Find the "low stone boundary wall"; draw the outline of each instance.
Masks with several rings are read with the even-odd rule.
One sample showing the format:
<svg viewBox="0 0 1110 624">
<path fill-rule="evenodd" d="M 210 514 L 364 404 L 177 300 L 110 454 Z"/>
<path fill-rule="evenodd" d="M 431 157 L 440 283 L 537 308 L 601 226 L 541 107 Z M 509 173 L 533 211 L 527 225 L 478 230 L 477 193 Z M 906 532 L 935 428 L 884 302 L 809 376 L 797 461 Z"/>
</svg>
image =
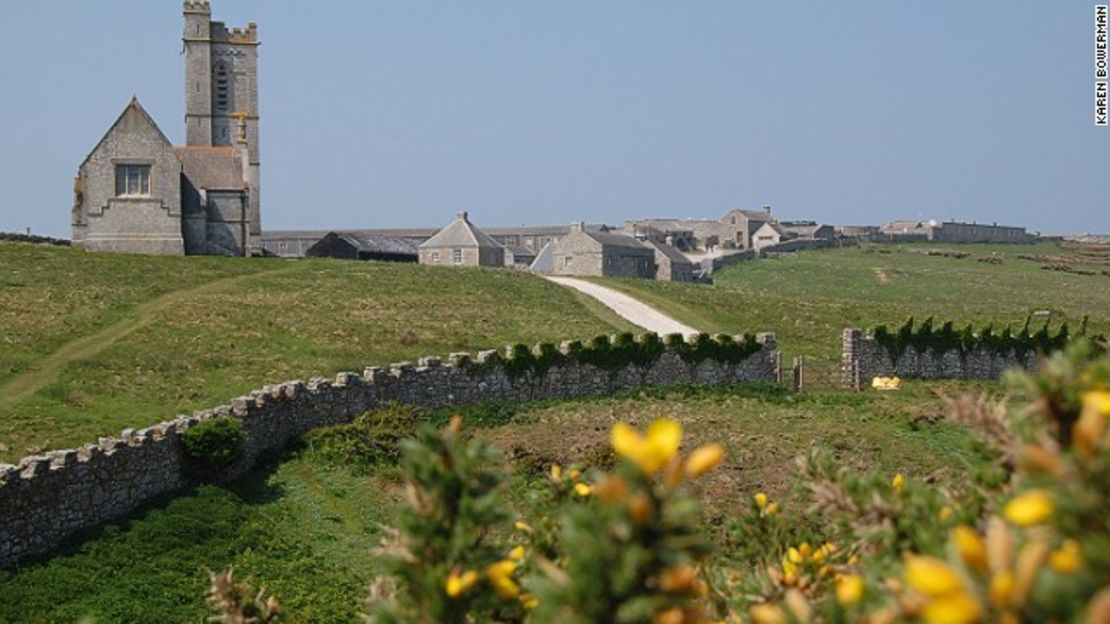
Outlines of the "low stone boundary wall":
<svg viewBox="0 0 1110 624">
<path fill-rule="evenodd" d="M 1034 371 L 1039 363 L 1037 353 L 1030 351 L 1021 356 L 1013 351 L 999 353 L 983 348 L 964 353 L 957 349 L 951 349 L 942 353 L 931 349 L 920 352 L 912 347 L 907 347 L 895 362 L 890 352 L 872 336 L 864 335 L 860 329 L 850 328 L 844 330 L 841 368 L 843 386 L 849 388 L 868 385 L 875 376 L 896 376 L 908 378 L 939 379 L 999 379 L 1006 370 L 1016 368 Z"/>
<path fill-rule="evenodd" d="M 96 444 L 24 458 L 18 466 L 0 464 L 0 567 L 12 567 L 25 557 L 48 554 L 70 535 L 131 512 L 154 497 L 190 486 L 187 463 L 179 439 L 181 433 L 209 419 L 231 416 L 242 420 L 248 439 L 245 457 L 228 476 L 246 473 L 263 452 L 279 449 L 314 428 L 344 423 L 363 413 L 391 403 L 430 408 L 498 400 L 523 402 L 537 399 L 600 396 L 642 387 L 686 384 L 719 385 L 750 381 L 777 381 L 778 348 L 773 334 L 758 335 L 758 349 L 740 361 L 689 360 L 688 353 L 668 344 L 650 363 L 617 362 L 602 367 L 581 362 L 574 355 L 572 342 L 561 345 L 562 356 L 545 368 L 514 367 L 512 357 L 500 358 L 492 351 L 480 352 L 475 359 L 467 354 L 454 354 L 445 362 L 435 356 L 421 359 L 418 364 L 402 363 L 385 368 L 367 368 L 363 374 L 341 373 L 333 380 L 319 378 L 263 387 L 226 405 L 138 430 L 125 430 L 119 438 L 103 438 Z"/>
</svg>

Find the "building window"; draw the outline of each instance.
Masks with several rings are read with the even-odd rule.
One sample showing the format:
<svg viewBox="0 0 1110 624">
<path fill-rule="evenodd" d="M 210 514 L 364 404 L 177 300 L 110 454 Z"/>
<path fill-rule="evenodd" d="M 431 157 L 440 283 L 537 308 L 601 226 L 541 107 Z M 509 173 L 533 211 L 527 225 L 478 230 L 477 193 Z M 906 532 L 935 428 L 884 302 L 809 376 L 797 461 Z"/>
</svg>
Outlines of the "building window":
<svg viewBox="0 0 1110 624">
<path fill-rule="evenodd" d="M 120 197 L 141 197 L 150 195 L 150 179 L 151 165 L 116 165 L 116 195 Z"/>
<path fill-rule="evenodd" d="M 573 260 L 573 256 L 565 256 L 564 259 L 564 266 L 568 266 L 567 267 L 571 266 Z"/>
<path fill-rule="evenodd" d="M 460 249 L 453 249 L 452 261 L 454 265 L 459 265 L 463 264 L 463 251 Z"/>
<path fill-rule="evenodd" d="M 431 263 L 435 264 L 439 264 L 440 262 L 440 254 L 437 252 L 432 252 L 431 255 Z"/>
</svg>

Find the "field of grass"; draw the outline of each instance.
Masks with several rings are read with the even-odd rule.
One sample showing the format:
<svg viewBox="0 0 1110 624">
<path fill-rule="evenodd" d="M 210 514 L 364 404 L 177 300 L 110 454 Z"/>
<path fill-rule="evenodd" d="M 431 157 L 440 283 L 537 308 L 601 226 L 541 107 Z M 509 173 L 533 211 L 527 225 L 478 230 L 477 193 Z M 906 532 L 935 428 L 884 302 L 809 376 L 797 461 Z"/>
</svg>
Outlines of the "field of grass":
<svg viewBox="0 0 1110 624">
<path fill-rule="evenodd" d="M 911 315 L 920 321 L 932 315 L 939 321 L 954 320 L 959 328 L 971 322 L 978 328 L 993 322 L 998 329 L 1010 322 L 1018 330 L 1030 312 L 1049 310 L 1054 327 L 1067 320 L 1073 329 L 1088 315 L 1092 332 L 1110 334 L 1110 276 L 1093 269 L 1089 275 L 1041 269 L 1042 262 L 1017 256 L 1051 259 L 1075 254 L 1048 243 L 1032 245 L 946 245 L 924 244 L 883 245 L 802 252 L 786 257 L 753 261 L 731 266 L 714 275 L 714 285 L 707 286 L 634 280 L 602 280 L 605 284 L 624 291 L 707 333 L 774 330 L 786 356 L 805 355 L 832 364 L 839 360 L 842 330 L 846 327 L 899 326 Z M 971 254 L 964 258 L 925 254 L 928 249 Z M 1110 251 L 1103 250 L 1101 255 L 1110 258 Z"/>
<path fill-rule="evenodd" d="M 350 464 L 301 448 L 229 486 L 205 486 L 170 501 L 161 501 L 130 519 L 97 530 L 62 554 L 11 573 L 0 573 L 0 622 L 71 622 L 88 614 L 100 621 L 197 622 L 203 618 L 206 571 L 230 567 L 280 596 L 294 622 L 355 622 L 376 567 L 372 551 L 381 537 L 379 523 L 391 523 L 401 497 L 397 469 L 389 465 L 355 473 Z M 964 431 L 951 423 L 933 422 L 943 409 L 935 385 L 911 384 L 897 394 L 822 392 L 797 396 L 772 387 L 747 386 L 721 390 L 678 389 L 649 391 L 602 399 L 517 406 L 478 406 L 464 410 L 466 422 L 483 425 L 474 432 L 502 450 L 514 477 L 509 493 L 515 510 L 528 511 L 528 492 L 538 486 L 550 462 L 603 466 L 611 462 L 607 432 L 615 421 L 643 423 L 662 415 L 682 421 L 690 448 L 708 440 L 724 442 L 730 452 L 724 467 L 700 485 L 710 522 L 738 508 L 758 489 L 784 497 L 793 459 L 813 447 L 829 448 L 849 467 L 870 467 L 948 483 L 965 483 L 969 474 L 987 469 Z M 966 383 L 940 386 L 951 393 L 983 389 Z M 428 415 L 441 422 L 446 413 Z"/>
<path fill-rule="evenodd" d="M 532 276 L 501 270 L 455 270 L 448 268 L 316 260 L 130 257 L 16 243 L 0 243 L 0 461 L 14 461 L 29 453 L 81 444 L 126 428 L 149 425 L 194 410 L 214 406 L 261 385 L 422 357 L 526 343 L 589 337 L 631 328 L 616 316 L 568 291 Z"/>
</svg>

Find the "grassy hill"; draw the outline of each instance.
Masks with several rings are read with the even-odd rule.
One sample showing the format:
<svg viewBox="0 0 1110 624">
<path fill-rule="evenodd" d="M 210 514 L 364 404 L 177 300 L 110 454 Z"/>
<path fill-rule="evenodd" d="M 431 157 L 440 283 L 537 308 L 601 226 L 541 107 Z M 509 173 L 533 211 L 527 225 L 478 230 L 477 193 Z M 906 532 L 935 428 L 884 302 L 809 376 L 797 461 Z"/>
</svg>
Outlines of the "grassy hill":
<svg viewBox="0 0 1110 624">
<path fill-rule="evenodd" d="M 1054 326 L 1067 320 L 1074 329 L 1086 315 L 1094 332 L 1110 333 L 1110 256 L 1110 251 L 1084 252 L 1063 249 L 1048 243 L 1033 245 L 937 245 L 931 244 L 875 245 L 868 248 L 845 248 L 805 252 L 782 258 L 758 260 L 731 266 L 715 274 L 713 287 L 634 280 L 603 280 L 608 285 L 626 292 L 703 331 L 732 333 L 758 328 L 776 332 L 786 356 L 807 355 L 833 364 L 839 359 L 842 329 L 849 326 L 868 327 L 883 323 L 897 327 L 911 315 L 920 320 L 932 315 L 940 321 L 955 320 L 958 327 L 970 322 L 979 327 L 992 322 L 999 328 L 1010 322 L 1018 329 L 1032 311 L 1049 310 Z M 1042 267 L 1088 267 L 1085 274 L 1042 269 Z M 933 249 L 950 255 L 926 255 Z"/>
<path fill-rule="evenodd" d="M 83 253 L 79 250 L 0 242 L 0 461 L 14 461 L 29 453 L 85 443 L 126 428 L 146 426 L 188 411 L 214 406 L 261 385 L 432 355 L 500 347 L 513 342 L 531 343 L 592 336 L 631 328 L 599 305 L 533 276 L 501 270 L 473 270 L 319 260 L 141 257 Z"/>
</svg>

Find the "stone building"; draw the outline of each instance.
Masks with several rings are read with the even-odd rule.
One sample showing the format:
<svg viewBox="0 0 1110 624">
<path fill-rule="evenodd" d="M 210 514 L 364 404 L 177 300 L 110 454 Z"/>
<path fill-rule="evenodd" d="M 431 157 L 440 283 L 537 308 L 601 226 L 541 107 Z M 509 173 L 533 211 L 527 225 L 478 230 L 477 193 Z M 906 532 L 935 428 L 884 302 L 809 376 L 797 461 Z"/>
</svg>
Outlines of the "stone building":
<svg viewBox="0 0 1110 624">
<path fill-rule="evenodd" d="M 798 237 L 787 231 L 777 223 L 767 222 L 753 233 L 751 248 L 756 251 L 760 251 L 766 248 L 780 245 L 782 243 Z"/>
<path fill-rule="evenodd" d="M 470 223 L 467 212 L 461 212 L 456 215 L 455 220 L 419 246 L 419 259 L 421 264 L 460 266 L 480 266 L 501 267 L 505 266 L 505 249 L 489 236 Z"/>
<path fill-rule="evenodd" d="M 766 223 L 775 221 L 770 206 L 765 206 L 762 211 L 753 211 L 737 209 L 732 210 L 725 214 L 719 221 L 729 228 L 730 240 L 734 241 L 736 246 L 741 249 L 753 249 L 753 234 Z"/>
<path fill-rule="evenodd" d="M 551 273 L 558 275 L 585 276 L 626 277 L 653 279 L 655 275 L 655 252 L 631 236 L 604 232 L 590 231 L 581 223 L 574 223 L 568 235 L 552 243 L 550 247 Z"/>
<path fill-rule="evenodd" d="M 354 260 L 409 263 L 415 263 L 419 260 L 416 247 L 403 239 L 366 235 L 354 232 L 334 231 L 324 236 L 304 252 L 306 257 L 321 257 Z"/>
<path fill-rule="evenodd" d="M 186 146 L 174 147 L 138 101 L 134 98 L 77 170 L 72 221 L 74 244 L 91 251 L 149 254 L 247 255 L 261 251 L 260 168 L 257 66 L 257 28 L 254 23 L 243 29 L 229 29 L 221 22 L 212 21 L 210 3 L 201 0 L 184 2 L 184 26 Z"/>
<path fill-rule="evenodd" d="M 696 280 L 695 273 L 696 267 L 686 256 L 673 246 L 665 242 L 661 243 L 653 239 L 647 239 L 642 243 L 653 251 L 656 270 L 655 279 L 661 281 L 692 282 Z"/>
<path fill-rule="evenodd" d="M 1033 240 L 1024 227 L 1008 226 L 1001 226 L 994 224 L 965 223 L 949 221 L 943 222 L 931 221 L 911 221 L 901 220 L 887 223 L 880 227 L 880 232 L 886 239 L 903 241 L 924 240 L 935 242 L 966 243 L 1024 243 Z"/>
</svg>

